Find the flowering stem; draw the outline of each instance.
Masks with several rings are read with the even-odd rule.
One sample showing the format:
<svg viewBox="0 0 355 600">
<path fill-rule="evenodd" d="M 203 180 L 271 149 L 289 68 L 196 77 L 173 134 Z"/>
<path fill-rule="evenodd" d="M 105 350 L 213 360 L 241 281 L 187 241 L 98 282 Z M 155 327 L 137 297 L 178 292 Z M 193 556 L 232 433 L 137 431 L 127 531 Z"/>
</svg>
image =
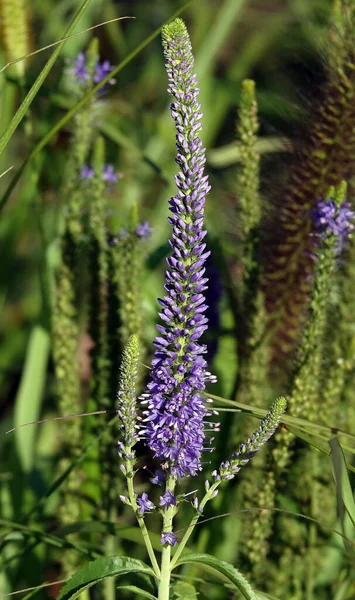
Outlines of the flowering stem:
<svg viewBox="0 0 355 600">
<path fill-rule="evenodd" d="M 138 514 L 138 508 L 134 491 L 133 482 L 133 473 L 127 473 L 127 484 L 129 497 L 131 504 L 136 516 L 138 524 L 141 530 L 144 542 L 152 565 L 154 571 L 157 577 L 160 578 L 160 569 L 152 546 L 148 531 L 145 524 L 143 515 Z"/>
<path fill-rule="evenodd" d="M 171 570 L 174 568 L 190 537 L 201 515 L 199 512 L 191 520 L 183 537 L 173 558 L 171 562 Z M 214 493 L 222 481 L 218 480 L 209 488 L 202 500 L 199 507 L 202 511 L 208 501 L 210 501 L 214 497 Z"/>
</svg>

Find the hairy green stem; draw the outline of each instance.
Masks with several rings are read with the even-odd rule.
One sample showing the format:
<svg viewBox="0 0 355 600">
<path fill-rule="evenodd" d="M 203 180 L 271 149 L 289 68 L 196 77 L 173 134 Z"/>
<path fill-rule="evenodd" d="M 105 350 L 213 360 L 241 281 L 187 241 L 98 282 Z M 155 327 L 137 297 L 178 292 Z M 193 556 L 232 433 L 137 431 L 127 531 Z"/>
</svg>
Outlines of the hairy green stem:
<svg viewBox="0 0 355 600">
<path fill-rule="evenodd" d="M 127 476 L 127 482 L 129 497 L 131 504 L 136 516 L 138 524 L 141 530 L 143 538 L 153 569 L 157 577 L 160 578 L 160 569 L 152 546 L 148 531 L 145 524 L 143 515 L 138 514 L 138 508 L 134 491 L 133 482 L 133 474 L 129 473 Z"/>
</svg>

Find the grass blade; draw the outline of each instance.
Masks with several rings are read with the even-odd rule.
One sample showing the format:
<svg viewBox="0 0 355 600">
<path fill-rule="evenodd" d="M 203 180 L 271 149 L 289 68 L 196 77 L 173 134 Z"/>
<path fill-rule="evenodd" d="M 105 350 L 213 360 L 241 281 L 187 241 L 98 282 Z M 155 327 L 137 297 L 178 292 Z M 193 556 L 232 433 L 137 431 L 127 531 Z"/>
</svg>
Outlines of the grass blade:
<svg viewBox="0 0 355 600">
<path fill-rule="evenodd" d="M 346 462 L 342 448 L 339 442 L 338 438 L 334 437 L 328 442 L 331 450 L 331 463 L 337 491 L 338 505 L 344 514 L 344 508 L 355 528 L 355 502 L 346 466 Z"/>
</svg>

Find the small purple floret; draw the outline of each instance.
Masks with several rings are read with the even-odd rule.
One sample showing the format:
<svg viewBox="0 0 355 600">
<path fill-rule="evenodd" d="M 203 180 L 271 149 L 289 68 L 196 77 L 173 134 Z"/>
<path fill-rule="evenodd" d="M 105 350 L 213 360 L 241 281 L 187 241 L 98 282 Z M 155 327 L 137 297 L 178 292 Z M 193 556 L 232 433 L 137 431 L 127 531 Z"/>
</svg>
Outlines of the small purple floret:
<svg viewBox="0 0 355 600">
<path fill-rule="evenodd" d="M 178 540 L 174 533 L 173 532 L 169 532 L 167 533 L 163 533 L 161 536 L 160 540 L 161 544 L 166 545 L 174 546 L 177 544 Z"/>
<path fill-rule="evenodd" d="M 138 509 L 138 513 L 142 515 L 146 512 L 149 512 L 155 509 L 155 505 L 149 499 L 147 493 L 143 493 L 139 498 L 138 496 L 136 501 L 139 508 Z"/>
<path fill-rule="evenodd" d="M 160 506 L 165 506 L 166 510 L 167 509 L 171 506 L 176 506 L 176 498 L 169 489 L 160 498 Z"/>
</svg>

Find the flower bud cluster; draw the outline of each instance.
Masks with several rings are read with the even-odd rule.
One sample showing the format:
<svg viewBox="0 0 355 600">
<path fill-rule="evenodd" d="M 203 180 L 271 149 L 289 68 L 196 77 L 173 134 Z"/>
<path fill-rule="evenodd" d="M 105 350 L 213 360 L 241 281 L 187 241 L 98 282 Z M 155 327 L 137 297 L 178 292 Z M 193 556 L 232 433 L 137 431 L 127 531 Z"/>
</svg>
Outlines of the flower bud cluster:
<svg viewBox="0 0 355 600">
<path fill-rule="evenodd" d="M 281 397 L 275 401 L 270 410 L 262 421 L 260 425 L 250 438 L 245 443 L 240 445 L 238 451 L 231 456 L 226 462 L 221 463 L 219 472 L 215 471 L 213 474 L 216 480 L 228 480 L 233 479 L 240 470 L 242 466 L 246 465 L 269 439 L 274 433 L 280 422 L 282 415 L 286 408 L 287 404 L 285 398 Z"/>
<path fill-rule="evenodd" d="M 124 350 L 122 362 L 120 370 L 120 377 L 118 395 L 118 415 L 120 420 L 120 424 L 122 439 L 118 442 L 119 456 L 125 461 L 134 461 L 135 455 L 133 448 L 139 438 L 138 432 L 136 404 L 136 386 L 138 375 L 139 351 L 139 341 L 137 335 L 131 335 Z M 123 467 L 126 473 L 125 464 Z"/>
</svg>

